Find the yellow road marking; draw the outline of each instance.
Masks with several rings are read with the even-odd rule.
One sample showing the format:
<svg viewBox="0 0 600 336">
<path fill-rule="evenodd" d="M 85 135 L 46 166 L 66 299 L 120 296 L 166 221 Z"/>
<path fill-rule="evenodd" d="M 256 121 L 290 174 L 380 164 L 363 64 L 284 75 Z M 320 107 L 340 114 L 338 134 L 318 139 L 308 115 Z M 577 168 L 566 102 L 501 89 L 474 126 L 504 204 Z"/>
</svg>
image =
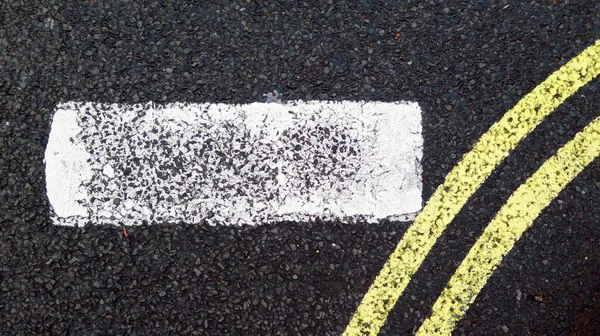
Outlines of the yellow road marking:
<svg viewBox="0 0 600 336">
<path fill-rule="evenodd" d="M 406 232 L 365 295 L 345 331 L 343 335 L 376 335 L 384 323 L 389 312 L 395 305 L 413 275 L 419 267 L 441 234 L 470 197 L 512 149 L 548 115 L 568 98 L 600 73 L 600 39 L 552 74 L 523 98 L 483 135 L 471 151 L 466 154 L 447 176 L 443 184 L 438 187 L 414 222 Z"/>
<path fill-rule="evenodd" d="M 579 133 L 554 156 L 545 162 L 536 173 L 517 189 L 487 227 L 454 274 L 433 307 L 431 316 L 425 321 L 416 335 L 450 335 L 456 324 L 464 315 L 503 258 L 513 247 L 515 243 L 538 216 L 565 187 L 573 179 L 600 154 L 600 116 Z"/>
</svg>

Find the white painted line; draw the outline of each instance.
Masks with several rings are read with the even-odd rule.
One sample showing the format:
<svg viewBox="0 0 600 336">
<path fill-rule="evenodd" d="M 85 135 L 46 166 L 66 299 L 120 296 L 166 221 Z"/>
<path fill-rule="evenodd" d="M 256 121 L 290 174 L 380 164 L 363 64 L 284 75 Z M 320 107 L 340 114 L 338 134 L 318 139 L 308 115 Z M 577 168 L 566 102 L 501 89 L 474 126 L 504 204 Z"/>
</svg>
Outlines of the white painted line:
<svg viewBox="0 0 600 336">
<path fill-rule="evenodd" d="M 256 103 L 244 105 L 209 104 L 125 105 L 69 102 L 57 106 L 45 155 L 47 191 L 55 224 L 64 225 L 106 224 L 125 225 L 168 223 L 256 224 L 287 220 L 307 221 L 318 217 L 327 220 L 375 222 L 380 219 L 412 220 L 422 206 L 421 160 L 422 156 L 421 112 L 417 103 L 291 101 L 286 103 Z"/>
</svg>

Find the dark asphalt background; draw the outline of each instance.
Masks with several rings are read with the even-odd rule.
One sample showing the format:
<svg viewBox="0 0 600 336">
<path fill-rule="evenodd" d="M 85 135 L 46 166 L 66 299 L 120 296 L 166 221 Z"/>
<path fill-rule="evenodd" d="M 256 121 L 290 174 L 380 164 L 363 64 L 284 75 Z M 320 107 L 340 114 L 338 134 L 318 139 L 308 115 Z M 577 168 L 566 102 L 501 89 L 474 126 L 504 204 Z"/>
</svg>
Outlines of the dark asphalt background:
<svg viewBox="0 0 600 336">
<path fill-rule="evenodd" d="M 424 197 L 425 201 L 460 158 L 486 130 L 531 89 L 600 36 L 600 6 L 597 1 L 474 1 L 458 4 L 453 1 L 245 1 L 156 1 L 143 4 L 130 0 L 28 1 L 2 0 L 0 10 L 0 335 L 337 335 L 342 332 L 367 289 L 410 223 L 348 224 L 313 222 L 241 227 L 187 225 L 179 223 L 129 228 L 127 239 L 119 226 L 55 227 L 49 222 L 43 159 L 53 109 L 58 102 L 70 100 L 123 103 L 146 102 L 264 102 L 263 94 L 277 89 L 285 99 L 418 101 L 424 112 Z M 455 335 L 600 335 L 600 163 L 597 159 L 543 212 L 501 265 L 456 329 Z M 517 187 L 600 112 L 599 83 L 597 79 L 573 96 L 535 130 L 482 186 L 442 236 L 389 317 L 381 335 L 409 335 L 417 329 L 455 269 L 488 222 Z"/>
</svg>

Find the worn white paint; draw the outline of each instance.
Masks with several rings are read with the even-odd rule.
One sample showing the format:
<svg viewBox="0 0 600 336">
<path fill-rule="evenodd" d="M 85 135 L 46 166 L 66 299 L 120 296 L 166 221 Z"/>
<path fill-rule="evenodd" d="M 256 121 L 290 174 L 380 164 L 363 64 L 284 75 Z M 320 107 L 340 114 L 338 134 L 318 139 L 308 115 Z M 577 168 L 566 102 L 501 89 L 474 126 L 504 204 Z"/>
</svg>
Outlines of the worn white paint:
<svg viewBox="0 0 600 336">
<path fill-rule="evenodd" d="M 46 170 L 46 183 L 49 199 L 56 215 L 62 217 L 87 216 L 87 207 L 79 200 L 85 200 L 87 195 L 85 188 L 82 188 L 82 183 L 91 179 L 93 175 L 91 167 L 87 161 L 91 158 L 83 143 L 73 141 L 81 132 L 81 128 L 77 122 L 77 114 L 72 111 L 59 109 L 54 116 L 45 156 Z"/>
<path fill-rule="evenodd" d="M 422 155 L 421 112 L 417 103 L 291 101 L 284 103 L 257 103 L 242 105 L 177 103 L 164 105 L 127 105 L 68 102 L 57 106 L 46 152 L 46 176 L 48 197 L 52 206 L 54 223 L 62 225 L 167 223 L 256 224 L 287 220 L 307 221 L 318 217 L 327 220 L 375 222 L 379 219 L 411 220 L 421 208 L 421 161 Z"/>
</svg>

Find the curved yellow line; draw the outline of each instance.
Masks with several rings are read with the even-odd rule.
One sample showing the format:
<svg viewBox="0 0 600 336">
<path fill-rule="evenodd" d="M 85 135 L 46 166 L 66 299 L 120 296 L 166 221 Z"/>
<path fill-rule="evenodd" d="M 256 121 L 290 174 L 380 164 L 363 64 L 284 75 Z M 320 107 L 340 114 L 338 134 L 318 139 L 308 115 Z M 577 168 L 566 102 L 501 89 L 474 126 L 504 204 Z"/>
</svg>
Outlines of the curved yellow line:
<svg viewBox="0 0 600 336">
<path fill-rule="evenodd" d="M 600 116 L 579 133 L 554 156 L 545 162 L 536 173 L 517 189 L 486 228 L 481 236 L 469 252 L 433 306 L 432 315 L 425 321 L 416 335 L 450 335 L 456 324 L 464 315 L 503 258 L 513 247 L 516 242 L 539 215 L 566 186 L 571 181 L 600 154 Z"/>
<path fill-rule="evenodd" d="M 438 238 L 469 198 L 474 193 L 493 170 L 525 136 L 529 133 L 548 115 L 568 98 L 600 73 L 600 39 L 552 74 L 532 91 L 524 97 L 482 136 L 471 151 L 466 154 L 447 176 L 443 184 L 438 187 L 414 222 L 406 232 L 365 295 L 345 331 L 343 335 L 376 335 L 384 323 L 389 312 L 394 306 L 406 287 L 411 278 L 423 261 Z"/>
</svg>

